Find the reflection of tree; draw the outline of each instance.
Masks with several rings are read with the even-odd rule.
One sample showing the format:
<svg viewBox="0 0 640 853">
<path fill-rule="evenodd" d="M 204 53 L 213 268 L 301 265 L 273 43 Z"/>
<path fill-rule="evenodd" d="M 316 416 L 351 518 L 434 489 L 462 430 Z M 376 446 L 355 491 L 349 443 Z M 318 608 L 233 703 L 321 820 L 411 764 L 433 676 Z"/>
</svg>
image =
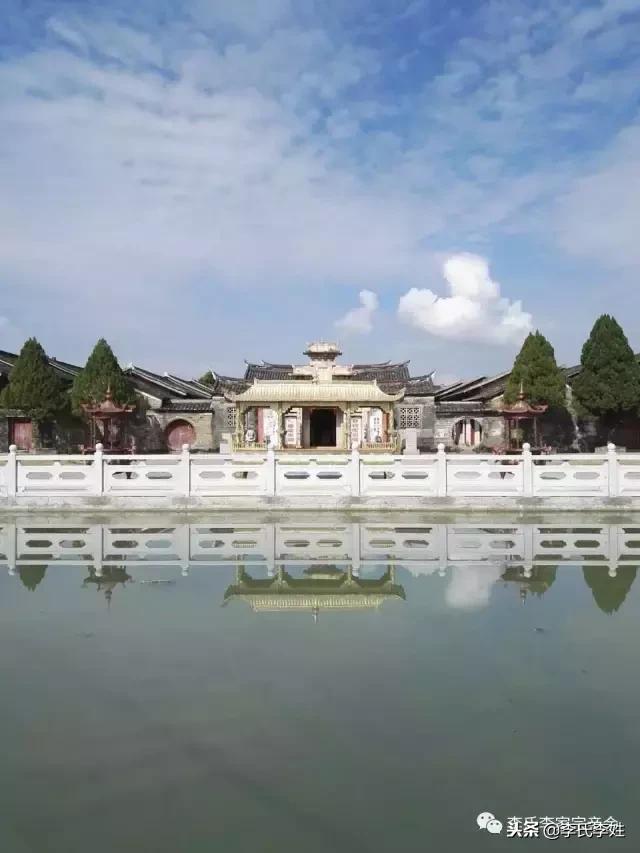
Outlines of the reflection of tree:
<svg viewBox="0 0 640 853">
<path fill-rule="evenodd" d="M 24 586 L 31 591 L 34 591 L 44 578 L 46 571 L 46 565 L 30 565 L 19 568 L 19 576 Z"/>
<path fill-rule="evenodd" d="M 502 575 L 502 580 L 507 581 L 514 581 L 519 583 L 521 595 L 524 599 L 529 592 L 541 598 L 552 585 L 556 579 L 557 566 L 539 565 L 534 565 L 531 569 L 531 573 L 528 577 L 524 575 L 525 570 L 523 566 L 517 567 L 509 566 Z"/>
<path fill-rule="evenodd" d="M 610 614 L 616 612 L 624 602 L 636 576 L 637 566 L 619 565 L 615 577 L 609 576 L 606 568 L 602 566 L 583 566 L 583 572 L 585 581 L 592 593 L 593 598 L 600 610 Z"/>
</svg>

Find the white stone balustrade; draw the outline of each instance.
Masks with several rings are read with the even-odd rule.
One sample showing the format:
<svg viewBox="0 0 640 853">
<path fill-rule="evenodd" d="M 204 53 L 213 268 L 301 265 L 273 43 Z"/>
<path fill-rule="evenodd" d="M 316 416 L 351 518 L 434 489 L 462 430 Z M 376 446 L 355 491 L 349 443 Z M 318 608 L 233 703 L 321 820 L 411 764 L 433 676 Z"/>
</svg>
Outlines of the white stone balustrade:
<svg viewBox="0 0 640 853">
<path fill-rule="evenodd" d="M 606 454 L 556 454 L 533 456 L 526 444 L 521 455 L 446 454 L 441 444 L 437 453 L 412 455 L 361 454 L 356 446 L 350 453 L 311 453 L 275 452 L 272 448 L 263 452 L 223 454 L 192 454 L 186 445 L 180 454 L 111 456 L 104 454 L 99 445 L 94 456 L 21 454 L 13 446 L 8 454 L 0 456 L 0 499 L 28 504 L 28 498 L 106 497 L 167 498 L 256 496 L 361 498 L 554 498 L 640 498 L 640 453 L 617 454 L 615 447 L 609 444 Z"/>
<path fill-rule="evenodd" d="M 355 572 L 383 564 L 405 566 L 415 574 L 428 574 L 452 566 L 476 568 L 484 565 L 524 567 L 525 572 L 535 565 L 583 564 L 606 567 L 613 576 L 620 565 L 637 565 L 640 561 L 640 539 L 633 521 L 611 525 L 576 519 L 562 523 L 539 520 L 533 523 L 498 522 L 494 520 L 442 523 L 394 521 L 331 522 L 289 520 L 281 522 L 259 523 L 231 517 L 223 522 L 174 523 L 155 528 L 124 522 L 74 524 L 66 519 L 61 530 L 58 522 L 0 523 L 0 561 L 13 575 L 20 566 L 55 564 L 92 566 L 98 572 L 110 566 L 185 568 L 189 566 L 259 565 L 271 572 L 280 565 L 313 565 L 352 566 Z"/>
</svg>

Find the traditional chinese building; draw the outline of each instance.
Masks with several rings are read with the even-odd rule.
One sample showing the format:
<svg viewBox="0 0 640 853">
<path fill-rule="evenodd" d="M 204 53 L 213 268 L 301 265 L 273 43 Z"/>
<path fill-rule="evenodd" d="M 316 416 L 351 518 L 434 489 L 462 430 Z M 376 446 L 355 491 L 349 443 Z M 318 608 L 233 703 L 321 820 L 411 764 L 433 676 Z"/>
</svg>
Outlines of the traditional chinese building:
<svg viewBox="0 0 640 853">
<path fill-rule="evenodd" d="M 365 452 L 399 449 L 410 440 L 422 451 L 433 451 L 440 442 L 450 449 L 468 450 L 507 447 L 507 414 L 501 401 L 510 372 L 437 386 L 434 372 L 411 376 L 408 362 L 340 363 L 341 349 L 334 343 L 316 342 L 307 346 L 304 363 L 247 362 L 242 376 L 230 377 L 211 371 L 211 383 L 181 378 L 171 373 L 157 373 L 132 364 L 124 368 L 143 403 L 127 425 L 138 452 L 178 451 L 187 443 L 194 452 L 227 449 L 261 449 L 270 444 L 282 450 L 346 451 L 356 444 Z M 11 443 L 26 451 L 42 445 L 59 451 L 77 451 L 86 438 L 81 421 L 55 423 L 45 435 L 19 411 L 0 411 L 0 452 L 5 452 Z M 52 358 L 49 362 L 69 388 L 80 367 Z M 6 384 L 17 355 L 0 350 L 0 389 Z M 620 441 L 628 447 L 638 446 L 640 431 Z M 567 368 L 568 393 L 579 368 Z"/>
</svg>

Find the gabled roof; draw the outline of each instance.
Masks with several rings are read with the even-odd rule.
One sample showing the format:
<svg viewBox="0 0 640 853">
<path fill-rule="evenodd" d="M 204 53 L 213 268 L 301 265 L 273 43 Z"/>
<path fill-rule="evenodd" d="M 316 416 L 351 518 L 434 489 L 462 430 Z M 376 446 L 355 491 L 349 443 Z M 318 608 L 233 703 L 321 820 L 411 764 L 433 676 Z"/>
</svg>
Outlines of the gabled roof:
<svg viewBox="0 0 640 853">
<path fill-rule="evenodd" d="M 407 385 L 411 379 L 408 367 L 409 362 L 393 363 L 388 361 L 380 363 L 366 363 L 350 365 L 352 373 L 345 377 L 354 382 L 367 382 L 376 381 L 382 389 L 389 393 L 396 393 Z M 261 363 L 247 362 L 244 379 L 248 382 L 258 381 L 281 381 L 306 383 L 312 381 L 312 375 L 295 373 L 293 364 L 282 364 L 262 361 Z M 417 378 L 422 381 L 416 384 L 416 389 L 420 385 L 423 394 L 427 389 L 433 391 L 432 374 Z"/>
<path fill-rule="evenodd" d="M 472 380 L 449 386 L 436 392 L 435 397 L 437 402 L 475 401 L 482 401 L 500 395 L 503 391 L 511 371 L 507 371 L 491 377 L 482 376 Z"/>
<path fill-rule="evenodd" d="M 147 393 L 159 399 L 174 398 L 187 398 L 210 399 L 215 393 L 211 390 L 206 392 L 196 388 L 191 382 L 166 374 L 161 375 L 131 364 L 126 367 L 124 371 L 131 380 L 136 388 L 142 392 Z"/>
</svg>

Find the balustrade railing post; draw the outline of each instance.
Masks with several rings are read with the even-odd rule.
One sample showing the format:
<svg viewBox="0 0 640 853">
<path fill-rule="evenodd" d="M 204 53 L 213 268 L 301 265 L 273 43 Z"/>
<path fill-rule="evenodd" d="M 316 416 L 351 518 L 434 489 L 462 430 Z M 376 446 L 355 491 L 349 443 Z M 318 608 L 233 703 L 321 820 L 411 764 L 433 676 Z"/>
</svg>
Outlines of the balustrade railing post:
<svg viewBox="0 0 640 853">
<path fill-rule="evenodd" d="M 6 469 L 6 478 L 7 496 L 15 496 L 17 493 L 17 480 L 18 474 L 17 469 L 18 461 L 16 452 L 17 448 L 15 444 L 9 445 L 9 451 Z"/>
<path fill-rule="evenodd" d="M 444 497 L 447 495 L 447 461 L 444 444 L 440 443 L 437 447 L 437 461 L 436 465 L 437 471 L 437 496 Z"/>
<path fill-rule="evenodd" d="M 359 497 L 361 494 L 361 479 L 360 474 L 361 462 L 358 442 L 353 442 L 351 452 L 351 489 L 353 497 Z"/>
<path fill-rule="evenodd" d="M 270 442 L 267 450 L 266 467 L 266 494 L 270 496 L 275 496 L 276 492 L 276 456 L 273 443 Z"/>
<path fill-rule="evenodd" d="M 100 443 L 96 443 L 93 459 L 95 490 L 97 495 L 103 495 L 104 491 L 104 466 L 103 445 Z"/>
<path fill-rule="evenodd" d="M 191 488 L 191 471 L 190 448 L 188 443 L 182 444 L 181 460 L 183 491 L 184 496 L 189 497 Z"/>
<path fill-rule="evenodd" d="M 522 446 L 523 476 L 523 497 L 533 497 L 533 464 L 530 444 L 526 442 Z"/>
<path fill-rule="evenodd" d="M 607 445 L 608 473 L 608 496 L 613 497 L 618 496 L 618 461 L 616 449 L 616 445 L 610 441 Z"/>
</svg>

